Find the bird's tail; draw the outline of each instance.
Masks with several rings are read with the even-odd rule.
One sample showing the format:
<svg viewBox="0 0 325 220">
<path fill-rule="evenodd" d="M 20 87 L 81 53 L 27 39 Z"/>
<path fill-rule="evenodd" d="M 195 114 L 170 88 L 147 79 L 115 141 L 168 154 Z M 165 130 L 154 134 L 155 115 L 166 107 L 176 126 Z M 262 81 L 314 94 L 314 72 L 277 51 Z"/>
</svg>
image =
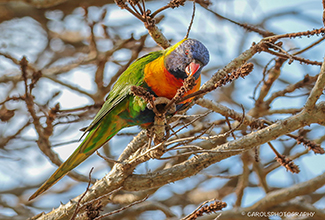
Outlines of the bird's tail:
<svg viewBox="0 0 325 220">
<path fill-rule="evenodd" d="M 116 126 L 118 123 L 113 126 L 108 127 L 101 123 L 101 124 L 96 127 L 90 131 L 84 140 L 68 159 L 64 162 L 40 188 L 29 198 L 30 201 L 47 190 L 64 176 L 70 171 L 76 167 L 85 160 L 98 149 L 112 138 L 118 131 L 123 128 L 120 126 Z"/>
</svg>

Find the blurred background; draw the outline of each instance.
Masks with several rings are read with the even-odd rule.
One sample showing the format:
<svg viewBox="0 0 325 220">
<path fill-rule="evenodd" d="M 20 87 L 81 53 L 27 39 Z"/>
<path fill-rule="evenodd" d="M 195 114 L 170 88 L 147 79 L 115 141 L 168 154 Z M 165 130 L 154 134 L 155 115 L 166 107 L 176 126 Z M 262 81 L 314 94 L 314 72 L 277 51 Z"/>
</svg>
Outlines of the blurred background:
<svg viewBox="0 0 325 220">
<path fill-rule="evenodd" d="M 149 52 L 161 49 L 149 35 L 142 22 L 127 11 L 120 8 L 112 1 L 69 1 L 52 5 L 36 5 L 15 1 L 0 1 L 0 184 L 0 219 L 25 219 L 41 212 L 47 212 L 83 193 L 86 189 L 89 170 L 94 167 L 92 178 L 101 179 L 113 166 L 94 154 L 75 169 L 78 181 L 66 176 L 47 192 L 35 200 L 28 202 L 29 197 L 57 168 L 57 161 L 64 160 L 77 148 L 82 132 L 78 130 L 89 125 L 117 77 L 135 59 Z M 286 156 L 299 154 L 294 161 L 302 171 L 298 174 L 292 174 L 283 167 L 268 168 L 276 166 L 275 155 L 266 143 L 259 147 L 259 162 L 255 162 L 252 151 L 247 166 L 249 170 L 249 178 L 239 203 L 236 189 L 240 176 L 243 172 L 243 159 L 240 155 L 232 157 L 210 166 L 195 176 L 161 187 L 148 200 L 161 204 L 170 211 L 170 216 L 160 209 L 145 210 L 133 217 L 127 214 L 110 219 L 164 219 L 168 217 L 177 219 L 192 212 L 201 203 L 214 197 L 229 204 L 224 210 L 230 210 L 237 206 L 244 207 L 251 206 L 262 198 L 270 191 L 291 186 L 297 183 L 309 180 L 324 172 L 325 163 L 324 156 L 305 151 L 305 147 L 294 140 L 282 135 L 280 138 L 272 142 L 278 151 Z M 311 30 L 322 27 L 323 6 L 321 0 L 277 0 L 269 1 L 247 0 L 209 0 L 196 5 L 196 13 L 190 37 L 200 40 L 210 50 L 210 63 L 204 68 L 202 82 L 207 81 L 211 76 L 252 45 L 264 38 L 260 34 L 242 27 L 235 23 L 248 24 L 275 34 L 281 34 Z M 254 69 L 252 73 L 204 96 L 241 113 L 243 104 L 246 113 L 255 107 L 263 82 L 267 77 L 268 71 L 274 66 L 276 56 L 262 52 L 253 56 Z M 57 153 L 58 157 L 50 158 L 39 149 L 37 142 L 39 137 L 22 97 L 25 92 L 24 82 L 22 78 L 19 63 L 24 55 L 34 69 L 42 71 L 42 75 L 32 92 L 40 121 L 45 128 L 50 110 L 59 103 L 59 110 L 53 122 L 53 132 L 48 140 L 51 146 L 51 152 Z M 192 14 L 192 1 L 186 1 L 184 6 L 165 10 L 156 16 L 157 26 L 172 44 L 184 39 Z M 291 92 L 274 98 L 268 109 L 258 116 L 273 122 L 290 116 L 300 111 L 304 104 L 312 87 L 312 83 L 298 88 Z M 271 97 L 275 92 L 284 90 L 288 86 L 303 80 L 306 75 L 315 76 L 320 72 L 320 65 L 307 65 L 295 61 L 290 64 L 287 60 L 281 67 L 281 73 L 270 88 L 265 100 Z M 316 36 L 282 40 L 284 50 L 294 53 L 318 41 L 317 45 L 299 55 L 310 60 L 322 62 L 324 55 L 324 36 Z M 116 160 L 127 145 L 141 129 L 134 127 L 122 131 L 100 150 L 101 154 Z M 222 132 L 226 124 L 224 116 L 216 113 L 210 113 L 181 132 L 188 132 L 200 125 L 214 122 L 219 125 L 210 132 L 217 134 Z M 298 132 L 307 138 L 321 144 L 325 138 L 324 128 L 316 123 Z M 151 160 L 136 168 L 135 173 L 142 174 L 160 169 L 172 161 L 164 160 Z M 324 187 L 311 195 L 299 198 L 319 209 L 325 209 Z M 264 175 L 266 187 L 261 186 L 260 179 L 254 170 L 255 163 L 269 171 Z M 146 1 L 146 8 L 154 11 L 166 5 L 170 1 Z M 186 114 L 204 114 L 208 110 L 194 105 Z M 104 211 L 108 212 L 122 206 L 122 204 L 109 204 Z M 233 133 L 238 138 L 251 129 L 242 129 Z M 223 142 L 234 140 L 230 134 Z M 282 219 L 276 216 L 268 219 Z"/>
</svg>

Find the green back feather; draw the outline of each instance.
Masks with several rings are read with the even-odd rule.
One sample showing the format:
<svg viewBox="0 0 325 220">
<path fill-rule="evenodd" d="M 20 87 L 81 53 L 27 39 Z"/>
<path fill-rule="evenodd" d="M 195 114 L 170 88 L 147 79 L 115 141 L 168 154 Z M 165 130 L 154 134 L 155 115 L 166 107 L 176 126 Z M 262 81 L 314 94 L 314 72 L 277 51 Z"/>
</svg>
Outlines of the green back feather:
<svg viewBox="0 0 325 220">
<path fill-rule="evenodd" d="M 106 115 L 116 106 L 129 96 L 130 98 L 130 91 L 132 86 L 141 86 L 144 82 L 144 69 L 147 64 L 163 55 L 163 51 L 156 51 L 148 54 L 138 59 L 130 65 L 128 69 L 121 75 L 113 87 L 106 99 L 106 101 L 103 106 L 97 114 L 92 122 L 86 130 L 85 133 L 93 129 L 103 118 Z"/>
</svg>

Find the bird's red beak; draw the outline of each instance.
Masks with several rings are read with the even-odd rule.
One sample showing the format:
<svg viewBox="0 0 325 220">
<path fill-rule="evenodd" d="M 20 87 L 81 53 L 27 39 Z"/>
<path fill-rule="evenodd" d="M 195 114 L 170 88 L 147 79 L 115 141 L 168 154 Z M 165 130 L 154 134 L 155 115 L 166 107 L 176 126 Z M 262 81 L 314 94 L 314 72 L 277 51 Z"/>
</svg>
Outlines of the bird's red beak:
<svg viewBox="0 0 325 220">
<path fill-rule="evenodd" d="M 191 62 L 185 69 L 185 71 L 188 76 L 192 76 L 197 72 L 200 67 L 200 64 L 199 63 Z"/>
</svg>

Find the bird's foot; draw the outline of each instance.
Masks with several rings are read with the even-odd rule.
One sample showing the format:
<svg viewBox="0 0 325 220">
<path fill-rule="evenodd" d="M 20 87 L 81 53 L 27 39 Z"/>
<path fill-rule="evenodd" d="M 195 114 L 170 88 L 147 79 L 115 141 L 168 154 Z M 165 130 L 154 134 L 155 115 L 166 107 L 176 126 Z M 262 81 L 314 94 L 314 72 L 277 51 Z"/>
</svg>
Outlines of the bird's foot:
<svg viewBox="0 0 325 220">
<path fill-rule="evenodd" d="M 163 97 L 155 97 L 154 102 L 154 104 L 156 108 L 159 113 L 163 112 L 165 107 L 171 100 L 167 98 Z M 176 103 L 172 104 L 170 108 L 169 108 L 167 112 L 168 114 L 172 114 L 176 112 L 176 104 L 174 104 Z M 147 107 L 148 109 L 152 109 L 152 108 L 148 103 Z"/>
</svg>

